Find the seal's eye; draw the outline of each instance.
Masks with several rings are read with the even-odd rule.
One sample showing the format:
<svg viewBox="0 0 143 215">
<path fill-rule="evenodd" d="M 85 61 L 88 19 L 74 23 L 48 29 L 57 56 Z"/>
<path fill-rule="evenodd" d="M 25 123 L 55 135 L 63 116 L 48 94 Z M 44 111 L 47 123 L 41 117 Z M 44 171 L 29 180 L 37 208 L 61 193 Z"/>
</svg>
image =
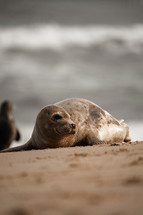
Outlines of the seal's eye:
<svg viewBox="0 0 143 215">
<path fill-rule="evenodd" d="M 52 118 L 54 121 L 62 119 L 62 116 L 58 114 L 55 114 L 55 116 L 54 114 Z"/>
</svg>

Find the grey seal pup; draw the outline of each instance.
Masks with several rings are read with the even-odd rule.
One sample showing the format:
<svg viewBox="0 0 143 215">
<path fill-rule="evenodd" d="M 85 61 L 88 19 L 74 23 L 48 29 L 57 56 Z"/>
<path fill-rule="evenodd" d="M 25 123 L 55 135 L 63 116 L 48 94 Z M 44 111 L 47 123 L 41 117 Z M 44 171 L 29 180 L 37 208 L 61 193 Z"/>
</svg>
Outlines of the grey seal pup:
<svg viewBox="0 0 143 215">
<path fill-rule="evenodd" d="M 11 102 L 7 101 L 5 101 L 1 104 L 0 111 L 0 150 L 2 150 L 9 147 L 13 140 L 19 141 L 20 139 L 20 133 L 15 124 L 12 112 L 12 106 Z"/>
<path fill-rule="evenodd" d="M 70 99 L 64 100 L 53 105 L 49 105 L 43 108 L 39 113 L 37 117 L 32 135 L 28 142 L 21 146 L 16 147 L 5 150 L 5 152 L 11 151 L 15 151 L 37 149 L 41 149 L 62 147 L 81 146 L 99 144 L 103 143 L 110 144 L 122 142 L 126 142 L 130 141 L 129 133 L 129 129 L 126 123 L 122 120 L 118 120 L 114 118 L 111 114 L 104 110 L 94 103 L 84 99 L 76 98 L 72 98 Z"/>
</svg>

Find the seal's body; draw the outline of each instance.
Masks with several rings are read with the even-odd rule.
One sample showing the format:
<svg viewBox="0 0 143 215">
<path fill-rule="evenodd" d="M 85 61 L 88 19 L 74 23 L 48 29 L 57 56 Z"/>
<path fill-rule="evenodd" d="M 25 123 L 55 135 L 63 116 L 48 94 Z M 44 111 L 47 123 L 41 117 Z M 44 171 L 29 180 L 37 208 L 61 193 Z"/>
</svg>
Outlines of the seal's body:
<svg viewBox="0 0 143 215">
<path fill-rule="evenodd" d="M 9 101 L 5 101 L 1 104 L 0 113 L 0 150 L 2 150 L 9 147 L 12 142 L 12 141 L 16 140 L 17 142 L 20 138 L 20 134 L 18 130 L 15 125 L 12 113 L 12 105 Z"/>
<path fill-rule="evenodd" d="M 28 142 L 22 146 L 17 147 L 6 150 L 7 151 L 14 151 L 36 149 L 52 148 L 61 147 L 79 146 L 86 145 L 91 145 L 103 143 L 110 143 L 108 144 L 126 141 L 124 142 L 130 141 L 129 134 L 129 130 L 128 126 L 124 122 L 124 120 L 118 120 L 113 117 L 107 112 L 95 104 L 87 100 L 83 99 L 74 98 L 72 99 L 68 99 L 55 104 L 56 105 L 50 105 L 43 108 L 38 115 L 36 121 L 32 136 Z"/>
</svg>

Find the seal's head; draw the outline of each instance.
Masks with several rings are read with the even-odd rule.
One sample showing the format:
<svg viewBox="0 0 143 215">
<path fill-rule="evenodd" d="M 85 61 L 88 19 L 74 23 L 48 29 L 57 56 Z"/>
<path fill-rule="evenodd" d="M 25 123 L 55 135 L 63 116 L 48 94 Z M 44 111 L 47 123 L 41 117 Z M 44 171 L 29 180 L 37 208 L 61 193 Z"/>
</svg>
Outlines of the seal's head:
<svg viewBox="0 0 143 215">
<path fill-rule="evenodd" d="M 58 144 L 59 141 L 70 136 L 70 139 L 76 132 L 76 126 L 74 122 L 71 119 L 70 115 L 66 112 L 64 108 L 60 107 L 58 107 L 55 105 L 49 105 L 51 106 L 47 106 L 41 110 L 37 117 L 34 130 L 33 133 L 33 137 L 32 137 L 35 143 L 41 141 L 39 142 L 43 142 L 44 146 L 46 144 L 52 143 L 54 142 Z"/>
<path fill-rule="evenodd" d="M 4 101 L 1 105 L 0 109 L 1 113 L 7 113 L 12 111 L 12 105 L 10 101 Z"/>
</svg>

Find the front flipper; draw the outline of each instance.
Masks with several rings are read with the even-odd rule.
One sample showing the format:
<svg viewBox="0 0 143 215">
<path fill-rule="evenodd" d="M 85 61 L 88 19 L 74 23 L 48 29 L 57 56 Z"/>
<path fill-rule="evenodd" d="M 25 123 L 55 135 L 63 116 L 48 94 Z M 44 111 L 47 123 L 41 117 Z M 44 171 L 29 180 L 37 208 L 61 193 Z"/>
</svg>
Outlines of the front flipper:
<svg viewBox="0 0 143 215">
<path fill-rule="evenodd" d="M 102 141 L 97 138 L 97 137 L 88 136 L 86 137 L 87 145 L 93 145 L 104 144 L 106 143 Z"/>
<path fill-rule="evenodd" d="M 85 137 L 85 138 L 80 141 L 74 144 L 76 145 L 73 146 L 89 146 L 101 144 L 105 144 L 106 143 L 100 140 L 96 137 L 88 136 Z"/>
</svg>

